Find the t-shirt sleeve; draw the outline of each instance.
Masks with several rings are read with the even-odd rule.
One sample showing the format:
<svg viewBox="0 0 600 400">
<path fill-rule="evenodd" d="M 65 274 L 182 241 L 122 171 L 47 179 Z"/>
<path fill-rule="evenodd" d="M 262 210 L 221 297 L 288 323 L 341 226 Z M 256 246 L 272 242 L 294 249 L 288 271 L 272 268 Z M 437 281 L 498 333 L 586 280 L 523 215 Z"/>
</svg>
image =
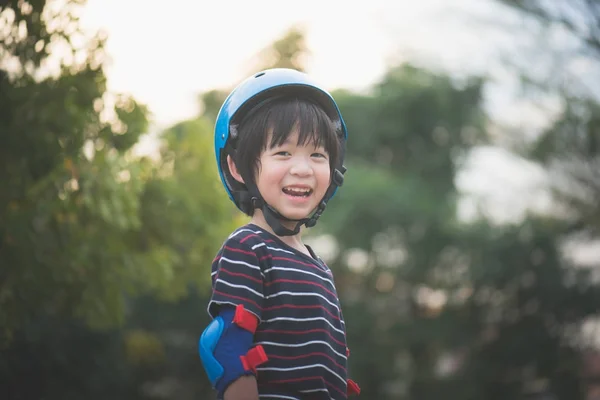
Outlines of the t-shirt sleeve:
<svg viewBox="0 0 600 400">
<path fill-rule="evenodd" d="M 235 306 L 242 304 L 246 310 L 257 316 L 261 321 L 264 294 L 263 293 L 263 275 L 258 256 L 249 246 L 234 239 L 229 239 L 224 244 L 213 262 L 212 269 L 212 293 L 208 308 L 208 312 L 213 319 L 218 315 L 220 307 L 224 305 Z"/>
</svg>

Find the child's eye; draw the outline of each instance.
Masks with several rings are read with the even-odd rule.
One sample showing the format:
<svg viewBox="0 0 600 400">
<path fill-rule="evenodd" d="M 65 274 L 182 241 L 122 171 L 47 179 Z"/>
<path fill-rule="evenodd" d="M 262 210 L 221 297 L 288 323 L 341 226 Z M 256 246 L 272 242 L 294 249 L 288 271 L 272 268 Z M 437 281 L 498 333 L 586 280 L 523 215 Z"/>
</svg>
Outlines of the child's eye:
<svg viewBox="0 0 600 400">
<path fill-rule="evenodd" d="M 285 151 L 280 151 L 275 153 L 276 156 L 289 156 L 290 154 L 289 152 Z"/>
<path fill-rule="evenodd" d="M 326 154 L 317 152 L 318 153 L 314 153 L 310 156 L 314 157 L 321 158 L 327 158 L 327 155 Z"/>
</svg>

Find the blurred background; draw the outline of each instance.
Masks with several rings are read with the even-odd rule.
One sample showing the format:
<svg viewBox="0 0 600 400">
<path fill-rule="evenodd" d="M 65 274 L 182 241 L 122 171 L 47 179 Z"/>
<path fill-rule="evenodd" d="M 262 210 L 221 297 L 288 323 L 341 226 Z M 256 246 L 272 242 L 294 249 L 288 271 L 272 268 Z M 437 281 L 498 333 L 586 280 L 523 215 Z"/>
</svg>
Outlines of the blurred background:
<svg viewBox="0 0 600 400">
<path fill-rule="evenodd" d="M 334 93 L 349 128 L 346 182 L 317 226 L 305 236 L 334 270 L 348 328 L 350 376 L 362 386 L 362 399 L 439 400 L 600 399 L 600 331 L 597 321 L 600 305 L 600 0 L 317 1 L 288 2 L 108 0 L 0 0 L 0 399 L 12 400 L 127 399 L 214 399 L 197 354 L 197 339 L 209 320 L 206 311 L 211 260 L 229 231 L 246 221 L 227 199 L 214 166 L 212 127 L 217 112 L 228 91 L 246 76 L 268 67 L 291 67 L 306 71 Z"/>
</svg>

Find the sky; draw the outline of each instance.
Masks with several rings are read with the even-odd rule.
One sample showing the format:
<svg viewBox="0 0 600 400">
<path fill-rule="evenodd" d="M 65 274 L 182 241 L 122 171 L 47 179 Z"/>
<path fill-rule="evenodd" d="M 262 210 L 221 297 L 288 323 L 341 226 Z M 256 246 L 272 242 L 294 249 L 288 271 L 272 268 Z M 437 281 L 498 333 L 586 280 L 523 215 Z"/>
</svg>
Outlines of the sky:
<svg viewBox="0 0 600 400">
<path fill-rule="evenodd" d="M 500 53 L 514 45 L 515 38 L 502 29 L 494 29 L 494 24 L 515 24 L 514 15 L 490 0 L 374 0 L 353 2 L 338 0 L 306 0 L 294 3 L 272 0 L 264 0 L 258 3 L 241 0 L 229 0 L 225 2 L 192 0 L 172 0 L 168 3 L 154 0 L 89 0 L 80 19 L 90 32 L 102 29 L 108 34 L 107 51 L 111 59 L 106 70 L 110 91 L 132 93 L 137 100 L 147 104 L 152 112 L 153 130 L 158 131 L 181 120 L 193 117 L 198 113 L 197 97 L 202 92 L 217 88 L 231 88 L 253 71 L 255 55 L 295 25 L 304 27 L 311 55 L 307 63 L 307 72 L 328 88 L 366 90 L 382 76 L 388 66 L 408 61 L 463 77 L 475 73 L 483 73 L 495 77 L 486 94 L 486 106 L 493 119 L 531 128 L 541 124 L 534 111 L 515 101 L 516 78 L 501 68 Z M 461 208 L 464 218 L 476 215 L 475 203 L 482 200 L 494 217 L 503 220 L 516 220 L 530 207 L 547 208 L 547 195 L 537 187 L 544 185 L 544 177 L 540 170 L 500 149 L 487 147 L 474 152 L 457 182 L 462 191 L 474 194 Z M 138 150 L 150 152 L 157 147 L 156 138 L 151 135 L 142 140 Z"/>
</svg>

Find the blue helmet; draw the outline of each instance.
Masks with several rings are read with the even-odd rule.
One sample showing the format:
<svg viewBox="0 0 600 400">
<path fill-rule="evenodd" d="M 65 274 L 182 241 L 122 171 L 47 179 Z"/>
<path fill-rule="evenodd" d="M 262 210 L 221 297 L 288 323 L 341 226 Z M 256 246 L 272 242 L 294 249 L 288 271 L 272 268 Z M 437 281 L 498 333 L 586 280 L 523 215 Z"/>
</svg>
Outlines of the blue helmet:
<svg viewBox="0 0 600 400">
<path fill-rule="evenodd" d="M 291 94 L 305 96 L 320 106 L 328 114 L 344 143 L 347 138 L 347 130 L 337 104 L 329 93 L 315 82 L 306 74 L 292 69 L 274 68 L 257 73 L 241 82 L 228 96 L 221 107 L 216 120 L 214 141 L 216 161 L 220 177 L 230 199 L 241 209 L 240 205 L 233 191 L 232 177 L 229 173 L 226 161 L 226 148 L 229 140 L 237 134 L 236 130 L 232 129 L 233 121 L 238 121 L 259 103 L 268 98 L 284 94 Z M 317 211 L 313 222 L 306 223 L 307 226 L 313 226 L 325 207 L 327 201 L 335 194 L 337 187 L 341 186 L 345 169 L 342 164 L 345 146 L 343 144 L 339 164 L 333 172 L 331 185 L 324 199 L 322 206 Z"/>
</svg>

